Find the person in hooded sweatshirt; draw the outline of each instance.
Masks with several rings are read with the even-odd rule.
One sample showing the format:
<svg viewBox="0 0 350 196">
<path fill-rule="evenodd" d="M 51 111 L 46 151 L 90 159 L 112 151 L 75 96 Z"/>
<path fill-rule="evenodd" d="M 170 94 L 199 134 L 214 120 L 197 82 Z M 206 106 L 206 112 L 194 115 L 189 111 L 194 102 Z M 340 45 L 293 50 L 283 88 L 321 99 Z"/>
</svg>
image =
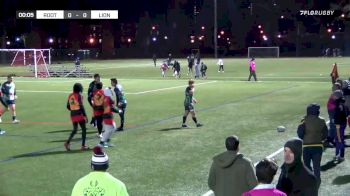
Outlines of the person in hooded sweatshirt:
<svg viewBox="0 0 350 196">
<path fill-rule="evenodd" d="M 316 103 L 311 103 L 313 104 L 308 105 L 306 115 L 302 122 L 298 127 L 297 131 L 299 138 L 303 140 L 303 159 L 305 164 L 309 169 L 313 171 L 318 180 L 318 187 L 321 182 L 320 171 L 320 167 L 323 150 L 323 143 L 327 138 L 328 128 L 324 119 L 319 116 L 320 112 L 320 105 Z M 312 168 L 311 165 L 311 160 L 312 162 Z"/>
<path fill-rule="evenodd" d="M 245 192 L 254 188 L 257 184 L 257 179 L 254 170 L 253 166 L 250 160 L 244 157 L 243 154 L 239 153 L 239 140 L 237 136 L 228 136 L 225 143 L 227 151 L 224 152 L 218 155 L 213 158 L 213 162 L 210 171 L 208 181 L 209 188 L 214 192 L 215 196 L 241 196 Z"/>
<path fill-rule="evenodd" d="M 281 191 L 285 193 L 289 196 L 318 196 L 317 180 L 314 174 L 306 167 L 302 161 L 302 151 L 303 141 L 298 138 L 294 138 L 287 141 L 284 146 L 284 162 L 281 168 L 281 174 L 280 174 L 276 188 Z"/>
</svg>

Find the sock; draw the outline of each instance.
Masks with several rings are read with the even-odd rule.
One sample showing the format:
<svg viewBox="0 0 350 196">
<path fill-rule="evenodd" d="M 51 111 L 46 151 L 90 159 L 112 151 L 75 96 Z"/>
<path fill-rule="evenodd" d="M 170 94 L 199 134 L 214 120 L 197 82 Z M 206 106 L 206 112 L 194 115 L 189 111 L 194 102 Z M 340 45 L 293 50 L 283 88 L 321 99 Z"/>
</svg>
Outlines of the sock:
<svg viewBox="0 0 350 196">
<path fill-rule="evenodd" d="M 183 124 L 185 124 L 187 116 L 183 116 Z"/>
<path fill-rule="evenodd" d="M 13 116 L 12 119 L 13 121 L 16 120 L 16 116 Z"/>
<path fill-rule="evenodd" d="M 195 123 L 197 124 L 197 120 L 196 117 L 194 117 L 192 118 Z"/>
</svg>

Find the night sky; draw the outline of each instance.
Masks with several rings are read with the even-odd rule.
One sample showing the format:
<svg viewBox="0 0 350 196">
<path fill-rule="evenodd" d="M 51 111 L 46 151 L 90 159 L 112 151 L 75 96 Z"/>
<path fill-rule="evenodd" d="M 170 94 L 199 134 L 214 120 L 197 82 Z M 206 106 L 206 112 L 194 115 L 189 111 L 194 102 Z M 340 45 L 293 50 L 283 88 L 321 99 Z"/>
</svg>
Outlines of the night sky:
<svg viewBox="0 0 350 196">
<path fill-rule="evenodd" d="M 213 31 L 213 0 L 122 0 L 61 0 L 57 1 L 19 0 L 1 0 L 0 15 L 0 35 L 3 36 L 5 29 L 7 37 L 12 37 L 30 33 L 33 28 L 45 32 L 45 36 L 68 39 L 72 25 L 80 25 L 84 26 L 95 25 L 100 25 L 106 21 L 99 20 L 15 20 L 16 10 L 102 10 L 106 9 L 119 11 L 119 20 L 107 20 L 112 25 L 117 47 L 124 47 L 121 40 L 128 36 L 134 40 L 134 47 L 146 47 L 140 34 L 152 39 L 153 34 L 148 32 L 152 25 L 157 25 L 157 36 L 169 35 L 167 49 L 177 40 L 186 40 L 186 43 L 180 43 L 178 50 L 187 46 L 190 36 L 205 36 L 206 39 L 194 47 L 211 48 L 213 41 L 212 37 Z M 249 46 L 288 45 L 293 44 L 298 28 L 302 35 L 322 35 L 327 36 L 327 29 L 331 28 L 333 33 L 341 36 L 349 31 L 350 8 L 344 11 L 344 7 L 349 4 L 349 0 L 261 0 L 217 0 L 218 10 L 218 31 L 226 31 L 225 38 L 230 38 L 229 42 L 219 40 L 219 44 L 229 50 L 244 50 Z M 303 9 L 310 10 L 335 10 L 335 14 L 331 16 L 300 16 L 299 11 Z M 270 39 L 265 42 L 261 39 L 260 30 L 256 27 L 262 24 L 264 32 Z M 283 43 L 275 37 L 280 34 L 284 39 Z M 339 19 L 344 12 L 347 17 Z M 199 29 L 205 25 L 205 32 Z M 326 37 L 323 43 L 316 47 L 326 44 Z M 196 6 L 196 15 L 193 11 Z M 131 25 L 132 29 L 126 29 Z M 340 45 L 336 47 L 344 47 Z"/>
</svg>

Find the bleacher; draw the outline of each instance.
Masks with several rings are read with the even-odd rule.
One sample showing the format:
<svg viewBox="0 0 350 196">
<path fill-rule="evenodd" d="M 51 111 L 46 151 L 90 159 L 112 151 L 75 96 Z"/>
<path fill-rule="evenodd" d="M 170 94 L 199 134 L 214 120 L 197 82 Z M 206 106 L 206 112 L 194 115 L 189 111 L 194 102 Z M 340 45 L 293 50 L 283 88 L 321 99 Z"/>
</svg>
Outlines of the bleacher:
<svg viewBox="0 0 350 196">
<path fill-rule="evenodd" d="M 54 66 L 50 65 L 52 66 L 48 66 L 49 77 L 67 77 L 86 78 L 91 78 L 93 77 L 93 73 L 92 73 L 84 66 L 75 67 L 71 66 L 63 66 L 65 65 L 59 66 Z M 38 73 L 38 77 L 47 77 L 46 74 L 47 76 L 46 72 L 38 70 L 37 75 Z M 30 67 L 29 65 L 30 71 L 34 73 L 34 69 L 31 65 Z"/>
</svg>

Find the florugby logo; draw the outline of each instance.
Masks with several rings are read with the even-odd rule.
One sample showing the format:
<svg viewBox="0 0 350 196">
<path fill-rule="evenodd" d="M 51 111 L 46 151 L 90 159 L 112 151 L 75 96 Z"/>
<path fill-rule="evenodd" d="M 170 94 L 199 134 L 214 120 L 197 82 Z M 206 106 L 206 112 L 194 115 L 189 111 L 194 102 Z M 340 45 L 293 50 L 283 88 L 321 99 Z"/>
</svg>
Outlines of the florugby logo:
<svg viewBox="0 0 350 196">
<path fill-rule="evenodd" d="M 300 15 L 317 15 L 321 16 L 326 15 L 332 15 L 334 14 L 334 10 L 300 10 Z"/>
</svg>

